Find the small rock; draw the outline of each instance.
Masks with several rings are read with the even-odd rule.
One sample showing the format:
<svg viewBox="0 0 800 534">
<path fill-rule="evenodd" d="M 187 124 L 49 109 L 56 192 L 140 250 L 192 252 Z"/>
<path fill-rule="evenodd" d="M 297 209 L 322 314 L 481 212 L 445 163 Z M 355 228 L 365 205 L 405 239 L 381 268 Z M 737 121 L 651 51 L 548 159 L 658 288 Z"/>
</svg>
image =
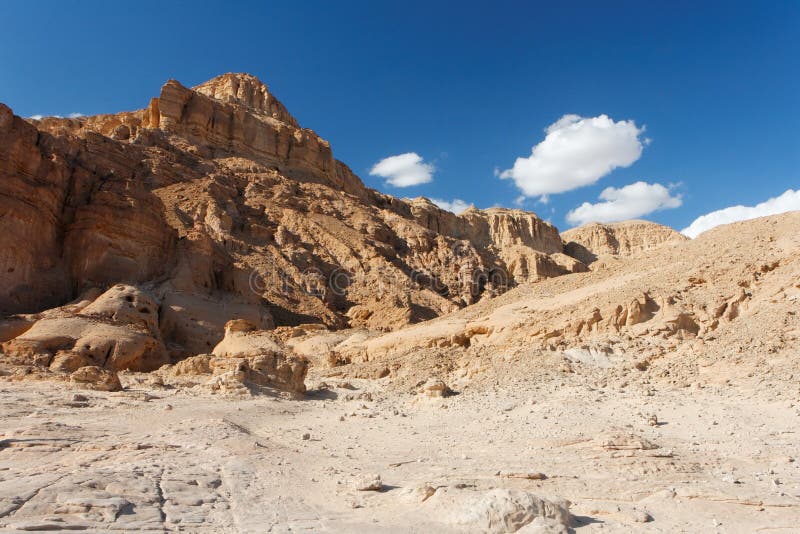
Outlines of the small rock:
<svg viewBox="0 0 800 534">
<path fill-rule="evenodd" d="M 517 478 L 531 480 L 547 480 L 548 478 L 544 473 L 532 471 L 530 472 L 513 472 L 507 473 L 500 475 L 509 478 Z"/>
<path fill-rule="evenodd" d="M 657 444 L 651 442 L 640 436 L 630 433 L 617 431 L 613 431 L 608 433 L 600 435 L 596 440 L 599 446 L 606 450 L 651 450 L 660 448 Z"/>
<path fill-rule="evenodd" d="M 406 489 L 401 492 L 401 496 L 407 500 L 414 502 L 424 502 L 429 498 L 434 495 L 437 489 L 429 483 L 424 483 L 424 484 Z"/>
<path fill-rule="evenodd" d="M 653 517 L 647 512 L 643 510 L 634 509 L 631 513 L 631 517 L 635 522 L 640 523 L 647 523 L 653 521 Z"/>
<path fill-rule="evenodd" d="M 307 432 L 302 434 L 302 440 L 310 440 L 311 436 L 311 434 Z"/>
<path fill-rule="evenodd" d="M 383 486 L 381 478 L 379 474 L 369 474 L 361 477 L 354 481 L 354 488 L 358 491 L 377 491 L 381 490 Z"/>
<path fill-rule="evenodd" d="M 72 401 L 77 402 L 85 402 L 89 400 L 87 396 L 80 394 L 74 394 L 72 397 Z"/>
<path fill-rule="evenodd" d="M 443 380 L 436 378 L 430 378 L 418 391 L 418 393 L 432 398 L 441 397 L 445 397 L 452 392 Z"/>
</svg>

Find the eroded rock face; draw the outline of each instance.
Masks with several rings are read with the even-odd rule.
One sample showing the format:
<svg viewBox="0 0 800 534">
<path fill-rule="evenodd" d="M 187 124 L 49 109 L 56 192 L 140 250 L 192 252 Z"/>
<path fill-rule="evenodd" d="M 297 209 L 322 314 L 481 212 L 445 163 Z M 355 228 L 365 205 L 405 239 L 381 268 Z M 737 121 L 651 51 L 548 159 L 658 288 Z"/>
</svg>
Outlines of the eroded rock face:
<svg viewBox="0 0 800 534">
<path fill-rule="evenodd" d="M 618 223 L 606 224 L 593 223 L 564 232 L 561 236 L 565 244 L 565 253 L 586 264 L 591 264 L 603 255 L 624 256 L 630 256 L 640 252 L 652 250 L 668 243 L 680 242 L 689 239 L 678 232 L 668 227 L 647 221 L 626 221 Z"/>
<path fill-rule="evenodd" d="M 34 312 L 63 303 L 79 291 L 98 283 L 109 284 L 120 281 L 137 282 L 151 279 L 164 272 L 168 266 L 174 234 L 166 223 L 163 206 L 142 181 L 136 162 L 143 157 L 139 148 L 121 144 L 96 134 L 88 134 L 80 139 L 62 130 L 55 136 L 13 115 L 10 109 L 0 103 L 0 211 L 3 215 L 3 231 L 0 235 L 0 313 Z"/>
<path fill-rule="evenodd" d="M 522 245 L 546 254 L 558 253 L 562 252 L 562 243 L 557 229 L 552 225 L 542 220 L 532 213 L 516 209 L 494 208 L 483 210 L 470 208 L 459 216 L 441 209 L 427 199 L 421 197 L 410 201 L 408 207 L 414 220 L 422 226 L 437 233 L 464 240 L 479 248 L 494 246 L 500 249 L 511 246 Z"/>
</svg>

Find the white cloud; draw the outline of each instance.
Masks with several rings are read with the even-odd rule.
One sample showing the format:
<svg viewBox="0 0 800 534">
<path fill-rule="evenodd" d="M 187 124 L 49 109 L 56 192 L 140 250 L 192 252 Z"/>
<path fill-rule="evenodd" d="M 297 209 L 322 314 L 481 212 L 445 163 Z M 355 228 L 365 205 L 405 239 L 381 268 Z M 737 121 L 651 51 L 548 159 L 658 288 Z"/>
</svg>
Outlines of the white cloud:
<svg viewBox="0 0 800 534">
<path fill-rule="evenodd" d="M 460 199 L 455 199 L 451 201 L 447 201 L 438 199 L 431 199 L 432 202 L 442 209 L 452 212 L 458 215 L 462 213 L 473 206 Z"/>
<path fill-rule="evenodd" d="M 504 179 L 512 178 L 523 194 L 530 197 L 564 192 L 592 184 L 618 167 L 628 167 L 640 158 L 646 140 L 639 139 L 645 128 L 638 128 L 632 120 L 616 122 L 605 114 L 588 119 L 577 115 L 565 115 L 546 129 L 546 138 L 534 147 L 530 156 L 517 158 L 512 168 L 503 171 L 498 175 Z"/>
<path fill-rule="evenodd" d="M 61 119 L 65 117 L 59 115 L 48 115 L 36 114 L 29 117 L 30 119 L 37 120 L 41 120 L 44 118 L 54 118 Z M 86 116 L 82 113 L 74 112 L 67 115 L 67 117 L 73 119 L 82 117 Z"/>
<path fill-rule="evenodd" d="M 620 188 L 609 187 L 602 191 L 599 197 L 603 202 L 593 204 L 586 202 L 567 213 L 566 219 L 569 223 L 575 225 L 581 225 L 590 222 L 613 222 L 636 218 L 660 210 L 679 207 L 682 203 L 680 195 L 671 196 L 669 188 L 657 183 L 651 184 L 640 181 Z"/>
<path fill-rule="evenodd" d="M 779 196 L 750 207 L 741 205 L 733 206 L 711 212 L 697 218 L 686 228 L 680 232 L 692 238 L 714 227 L 725 224 L 793 211 L 800 210 L 800 190 L 789 189 Z"/>
<path fill-rule="evenodd" d="M 435 168 L 431 163 L 424 163 L 422 157 L 413 152 L 402 154 L 388 157 L 383 159 L 373 166 L 369 174 L 373 176 L 378 176 L 386 178 L 387 183 L 396 187 L 407 187 L 427 183 L 432 181 Z"/>
</svg>

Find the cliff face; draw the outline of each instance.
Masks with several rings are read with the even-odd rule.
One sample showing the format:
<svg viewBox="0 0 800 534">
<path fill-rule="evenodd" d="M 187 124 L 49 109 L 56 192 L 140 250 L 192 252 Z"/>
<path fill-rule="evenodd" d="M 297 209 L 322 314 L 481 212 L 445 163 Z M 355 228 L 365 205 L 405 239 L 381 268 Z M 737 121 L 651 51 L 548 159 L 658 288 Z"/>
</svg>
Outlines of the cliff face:
<svg viewBox="0 0 800 534">
<path fill-rule="evenodd" d="M 97 285 L 109 285 L 119 280 L 142 282 L 150 280 L 165 272 L 172 254 L 174 231 L 166 224 L 163 205 L 140 178 L 137 162 L 142 153 L 138 147 L 120 144 L 98 134 L 89 134 L 82 138 L 52 135 L 13 115 L 8 107 L 0 105 L 0 214 L 3 230 L 0 236 L 0 312 L 36 311 L 62 303 L 75 295 L 76 289 Z"/>
<path fill-rule="evenodd" d="M 593 223 L 564 232 L 561 236 L 565 244 L 565 253 L 588 265 L 602 255 L 629 256 L 642 252 L 655 249 L 669 243 L 676 243 L 689 239 L 671 228 L 647 221 L 634 220 L 610 224 Z"/>
<path fill-rule="evenodd" d="M 321 322 L 333 327 L 356 326 L 390 329 L 441 314 L 501 292 L 518 283 L 586 269 L 582 264 L 562 254 L 563 244 L 556 228 L 530 213 L 506 209 L 470 210 L 457 217 L 424 199 L 402 200 L 366 188 L 347 166 L 335 159 L 329 143 L 299 124 L 259 80 L 249 75 L 227 74 L 191 89 L 169 80 L 146 108 L 132 112 L 75 119 L 24 120 L 0 105 L 0 281 L 0 313 L 38 313 L 94 290 L 105 290 L 120 282 L 146 289 L 159 306 L 159 336 L 172 356 L 206 352 L 221 340 L 226 320 L 243 318 L 261 327 Z"/>
</svg>

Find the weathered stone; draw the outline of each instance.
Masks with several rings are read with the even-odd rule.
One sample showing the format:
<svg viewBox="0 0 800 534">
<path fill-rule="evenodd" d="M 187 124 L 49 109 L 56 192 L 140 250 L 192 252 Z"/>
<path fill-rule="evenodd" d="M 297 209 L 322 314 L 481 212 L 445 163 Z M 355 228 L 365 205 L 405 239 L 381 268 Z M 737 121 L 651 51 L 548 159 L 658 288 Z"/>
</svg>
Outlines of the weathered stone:
<svg viewBox="0 0 800 534">
<path fill-rule="evenodd" d="M 111 371 L 105 370 L 95 366 L 85 366 L 78 369 L 70 375 L 70 381 L 80 387 L 94 390 L 105 391 L 117 391 L 123 389 L 116 373 Z"/>
</svg>

